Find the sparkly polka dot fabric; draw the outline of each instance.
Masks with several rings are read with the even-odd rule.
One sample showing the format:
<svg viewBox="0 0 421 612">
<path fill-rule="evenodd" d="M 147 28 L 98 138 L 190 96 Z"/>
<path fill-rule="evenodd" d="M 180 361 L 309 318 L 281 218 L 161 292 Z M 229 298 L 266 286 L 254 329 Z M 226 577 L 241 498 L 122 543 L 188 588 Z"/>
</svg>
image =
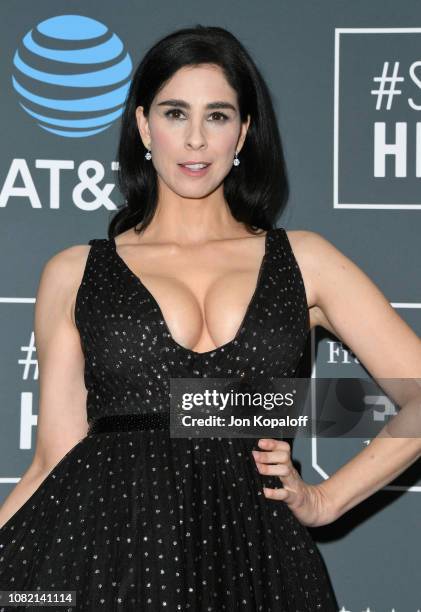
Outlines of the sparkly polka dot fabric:
<svg viewBox="0 0 421 612">
<path fill-rule="evenodd" d="M 235 339 L 215 349 L 201 354 L 181 346 L 172 338 L 156 300 L 118 254 L 114 240 L 93 239 L 75 304 L 75 316 L 85 357 L 85 377 L 89 431 L 54 467 L 38 488 L 0 530 L 0 588 L 4 590 L 76 590 L 76 607 L 52 606 L 47 610 L 126 612 L 188 611 L 193 612 L 337 612 L 338 608 L 324 562 L 310 534 L 282 501 L 266 499 L 262 487 L 282 487 L 279 477 L 259 475 L 251 452 L 259 439 L 243 438 L 173 438 L 169 437 L 170 377 L 241 377 L 261 374 L 269 378 L 294 377 L 297 371 L 310 327 L 303 279 L 284 228 L 269 230 L 256 288 Z M 30 607 L 0 607 L 0 610 L 22 610 Z"/>
</svg>

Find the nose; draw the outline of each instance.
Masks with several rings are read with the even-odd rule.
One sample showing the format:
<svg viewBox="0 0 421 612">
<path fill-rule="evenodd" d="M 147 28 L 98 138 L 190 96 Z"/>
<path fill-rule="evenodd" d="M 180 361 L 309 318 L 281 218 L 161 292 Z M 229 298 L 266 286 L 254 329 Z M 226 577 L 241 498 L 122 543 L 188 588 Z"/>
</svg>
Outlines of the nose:
<svg viewBox="0 0 421 612">
<path fill-rule="evenodd" d="M 186 132 L 185 145 L 187 149 L 201 149 L 205 147 L 207 143 L 206 139 L 200 120 L 196 121 L 191 121 L 188 127 Z"/>
</svg>

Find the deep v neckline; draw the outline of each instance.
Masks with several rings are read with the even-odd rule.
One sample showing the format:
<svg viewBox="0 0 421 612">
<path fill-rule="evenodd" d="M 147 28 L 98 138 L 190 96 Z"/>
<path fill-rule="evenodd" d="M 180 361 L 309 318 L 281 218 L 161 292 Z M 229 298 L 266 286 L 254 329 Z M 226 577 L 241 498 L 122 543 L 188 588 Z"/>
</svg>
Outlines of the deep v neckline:
<svg viewBox="0 0 421 612">
<path fill-rule="evenodd" d="M 266 270 L 270 243 L 269 236 L 272 231 L 272 228 L 266 231 L 264 243 L 264 252 L 259 266 L 254 290 L 246 308 L 244 315 L 235 335 L 231 340 L 221 345 L 207 351 L 199 352 L 182 345 L 175 340 L 168 326 L 162 310 L 158 302 L 152 293 L 146 286 L 138 275 L 134 273 L 117 251 L 117 247 L 114 236 L 108 241 L 116 261 L 134 282 L 136 286 L 143 290 L 145 295 L 154 306 L 159 320 L 170 342 L 179 350 L 196 357 L 204 356 L 225 351 L 234 346 L 243 330 L 246 326 L 252 309 L 256 303 L 256 299 L 263 282 L 264 274 Z"/>
</svg>

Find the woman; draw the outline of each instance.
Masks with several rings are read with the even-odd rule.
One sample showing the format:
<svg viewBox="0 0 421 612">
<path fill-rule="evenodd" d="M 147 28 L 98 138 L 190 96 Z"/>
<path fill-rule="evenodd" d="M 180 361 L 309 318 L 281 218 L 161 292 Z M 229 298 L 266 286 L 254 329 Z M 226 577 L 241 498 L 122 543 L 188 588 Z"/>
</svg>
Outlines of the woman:
<svg viewBox="0 0 421 612">
<path fill-rule="evenodd" d="M 44 268 L 36 302 L 35 323 L 41 386 L 37 444 L 33 463 L 2 506 L 0 536 L 1 589 L 76 590 L 77 610 L 316 611 L 328 612 L 339 609 L 322 560 L 306 526 L 327 525 L 396 476 L 421 455 L 420 440 L 377 437 L 371 445 L 320 486 L 304 483 L 292 463 L 289 443 L 273 438 L 254 441 L 242 438 L 170 438 L 168 431 L 170 377 L 295 376 L 309 330 L 320 324 L 342 338 L 377 376 L 393 376 L 417 377 L 421 364 L 421 343 L 364 273 L 320 235 L 307 231 L 288 232 L 273 226 L 289 195 L 281 143 L 268 90 L 252 60 L 234 36 L 222 28 L 197 26 L 168 35 L 148 52 L 135 72 L 125 106 L 119 149 L 119 181 L 126 203 L 110 223 L 108 239 L 94 239 L 56 254 Z"/>
</svg>

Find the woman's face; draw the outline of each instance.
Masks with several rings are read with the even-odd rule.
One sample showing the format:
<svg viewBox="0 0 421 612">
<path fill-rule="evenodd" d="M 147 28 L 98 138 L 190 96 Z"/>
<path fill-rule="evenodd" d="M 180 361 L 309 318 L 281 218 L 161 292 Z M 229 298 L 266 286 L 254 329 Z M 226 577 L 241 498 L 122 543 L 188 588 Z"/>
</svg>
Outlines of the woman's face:
<svg viewBox="0 0 421 612">
<path fill-rule="evenodd" d="M 144 145 L 151 150 L 152 158 L 149 163 L 153 163 L 159 177 L 169 188 L 182 197 L 198 198 L 206 196 L 217 188 L 231 170 L 235 172 L 233 161 L 235 153 L 239 154 L 244 141 L 250 120 L 242 124 L 235 90 L 230 86 L 219 66 L 204 64 L 196 67 L 187 66 L 177 71 L 156 96 L 152 102 L 148 119 L 144 116 L 142 105 L 136 109 L 136 118 L 140 134 Z M 193 170 L 183 169 L 182 164 L 187 162 L 204 162 L 210 164 L 206 170 L 195 174 Z"/>
</svg>

